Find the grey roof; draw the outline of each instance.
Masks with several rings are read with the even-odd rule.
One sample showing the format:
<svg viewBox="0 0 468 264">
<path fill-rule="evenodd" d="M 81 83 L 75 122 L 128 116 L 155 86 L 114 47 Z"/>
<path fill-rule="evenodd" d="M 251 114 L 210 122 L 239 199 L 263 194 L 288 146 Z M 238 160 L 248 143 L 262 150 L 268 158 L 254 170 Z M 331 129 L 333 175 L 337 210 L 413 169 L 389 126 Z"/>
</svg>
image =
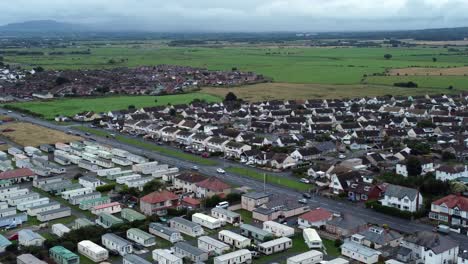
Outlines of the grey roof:
<svg viewBox="0 0 468 264">
<path fill-rule="evenodd" d="M 200 225 L 198 224 L 181 217 L 175 217 L 169 220 L 170 221 L 178 222 L 180 224 L 187 226 L 191 228 L 199 227 Z"/>
<path fill-rule="evenodd" d="M 405 239 L 406 241 L 432 250 L 436 254 L 441 253 L 458 246 L 458 243 L 451 239 L 445 236 L 441 236 L 440 234 L 432 232 L 426 231 L 419 231 Z"/>
<path fill-rule="evenodd" d="M 407 196 L 410 200 L 414 200 L 417 196 L 419 192 L 419 191 L 415 189 L 397 185 L 389 184 L 386 189 L 385 194 L 386 196 L 395 197 L 401 199 Z"/>
<path fill-rule="evenodd" d="M 178 242 L 173 246 L 176 248 L 178 248 L 194 256 L 199 256 L 205 254 L 206 254 L 206 252 L 200 249 L 185 242 Z"/>
<path fill-rule="evenodd" d="M 90 182 L 99 182 L 100 180 L 94 177 L 88 176 L 83 176 L 78 179 L 84 180 Z"/>
<path fill-rule="evenodd" d="M 268 197 L 271 195 L 265 192 L 251 192 L 249 193 L 243 194 L 243 196 L 253 199 L 259 199 L 263 198 Z"/>
<path fill-rule="evenodd" d="M 122 258 L 132 263 L 133 264 L 152 264 L 152 262 L 146 260 L 136 255 L 132 254 L 127 254 Z"/>
<path fill-rule="evenodd" d="M 40 215 L 44 215 L 53 214 L 65 211 L 70 211 L 72 210 L 68 207 L 62 207 L 57 209 L 56 209 L 43 212 L 39 212 L 38 215 L 38 216 Z"/>
<path fill-rule="evenodd" d="M 243 230 L 247 230 L 253 233 L 255 233 L 265 237 L 268 236 L 272 236 L 272 233 L 269 232 L 262 229 L 249 224 L 241 224 L 240 227 Z"/>
<path fill-rule="evenodd" d="M 180 233 L 180 232 L 172 228 L 166 226 L 159 223 L 150 223 L 149 228 L 159 231 L 159 232 L 167 235 L 170 236 L 175 233 Z"/>
<path fill-rule="evenodd" d="M 364 236 L 366 240 L 368 240 L 376 244 L 380 245 L 384 245 L 390 242 L 400 238 L 403 236 L 397 232 L 392 230 L 388 230 L 380 227 L 372 227 L 367 230 L 360 232 L 359 234 Z"/>
<path fill-rule="evenodd" d="M 334 218 L 326 223 L 330 225 L 339 227 L 343 229 L 353 229 L 357 227 L 367 225 L 366 221 L 361 218 L 355 216 L 350 214 L 343 214 L 341 215 L 343 216 Z"/>
<path fill-rule="evenodd" d="M 22 262 L 20 263 L 31 264 L 47 264 L 46 262 L 42 261 L 36 257 L 31 254 L 27 253 L 29 254 L 23 254 L 18 256 L 17 259 L 18 260 Z"/>
<path fill-rule="evenodd" d="M 127 245 L 132 245 L 132 243 L 125 239 L 112 233 L 107 233 L 102 236 L 102 239 L 106 239 L 111 241 L 122 246 Z"/>
<path fill-rule="evenodd" d="M 345 248 L 353 252 L 359 252 L 360 255 L 363 255 L 367 257 L 371 257 L 375 255 L 379 255 L 382 253 L 378 251 L 367 247 L 357 243 L 348 241 L 341 245 L 342 248 Z"/>
<path fill-rule="evenodd" d="M 229 217 L 238 217 L 241 215 L 237 213 L 223 208 L 220 208 L 216 207 L 211 210 L 212 212 L 217 212 L 223 215 L 225 215 Z"/>
</svg>

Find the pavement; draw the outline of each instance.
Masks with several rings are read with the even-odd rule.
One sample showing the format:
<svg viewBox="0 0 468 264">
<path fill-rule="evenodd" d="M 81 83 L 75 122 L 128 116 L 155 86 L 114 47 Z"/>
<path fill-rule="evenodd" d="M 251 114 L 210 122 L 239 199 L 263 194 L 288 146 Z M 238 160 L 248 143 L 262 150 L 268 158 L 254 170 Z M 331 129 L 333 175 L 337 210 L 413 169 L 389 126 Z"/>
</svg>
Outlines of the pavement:
<svg viewBox="0 0 468 264">
<path fill-rule="evenodd" d="M 178 167 L 182 170 L 190 170 L 194 165 L 198 166 L 200 173 L 210 176 L 214 176 L 234 185 L 241 186 L 246 186 L 254 190 L 260 191 L 265 190 L 280 197 L 286 195 L 298 198 L 302 198 L 302 193 L 283 187 L 264 183 L 242 175 L 232 173 L 220 174 L 216 172 L 216 168 L 229 166 L 231 162 L 222 162 L 217 166 L 210 166 L 197 164 L 174 157 L 166 156 L 159 153 L 143 149 L 130 145 L 124 144 L 112 138 L 107 138 L 95 136 L 90 136 L 97 142 L 126 150 L 173 166 Z M 340 200 L 336 200 L 320 196 L 314 196 L 308 201 L 311 208 L 321 207 L 334 212 L 347 213 L 355 215 L 360 217 L 371 223 L 382 225 L 385 224 L 394 229 L 402 232 L 409 233 L 420 231 L 432 231 L 434 227 L 429 225 L 395 217 L 377 212 L 354 203 Z M 28 122 L 64 132 L 70 131 L 83 134 L 83 132 L 73 129 L 73 125 L 68 126 L 64 126 L 51 122 L 21 114 L 13 111 L 7 115 L 21 121 Z M 461 249 L 468 249 L 468 236 L 452 232 L 448 236 L 457 241 L 460 245 Z M 0 108 L 0 112 L 7 112 L 7 110 Z M 275 173 L 279 175 L 285 175 L 281 173 Z M 146 143 L 152 144 L 150 141 Z"/>
</svg>

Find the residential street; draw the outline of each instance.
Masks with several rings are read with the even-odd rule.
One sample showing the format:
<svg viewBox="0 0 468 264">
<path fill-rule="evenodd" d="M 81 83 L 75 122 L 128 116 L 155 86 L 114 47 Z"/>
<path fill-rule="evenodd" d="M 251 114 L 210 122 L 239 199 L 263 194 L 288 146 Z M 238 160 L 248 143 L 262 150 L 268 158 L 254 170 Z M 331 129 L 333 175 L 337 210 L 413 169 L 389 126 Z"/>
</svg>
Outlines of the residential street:
<svg viewBox="0 0 468 264">
<path fill-rule="evenodd" d="M 302 197 L 301 193 L 286 188 L 268 184 L 265 187 L 262 182 L 236 174 L 228 173 L 221 175 L 216 172 L 217 166 L 208 166 L 197 164 L 176 158 L 162 155 L 156 152 L 149 151 L 129 145 L 123 144 L 113 139 L 94 136 L 91 136 L 99 143 L 106 144 L 138 154 L 143 155 L 169 165 L 179 167 L 181 170 L 186 169 L 190 169 L 196 164 L 199 168 L 200 173 L 221 178 L 225 181 L 238 186 L 246 186 L 258 191 L 265 189 L 269 192 L 281 195 L 286 195 L 293 196 L 297 198 Z M 412 232 L 425 230 L 429 231 L 434 228 L 428 225 L 414 222 L 382 214 L 356 205 L 350 202 L 340 201 L 318 196 L 314 196 L 310 201 L 311 208 L 318 207 L 322 207 L 335 212 L 348 213 L 357 215 L 369 222 L 381 225 L 386 224 L 395 229 L 405 232 Z M 70 130 L 82 134 L 83 132 L 73 130 L 73 126 L 63 126 L 39 119 L 23 116 L 19 113 L 12 112 L 7 114 L 21 121 L 30 122 L 39 125 L 65 132 Z M 465 235 L 457 234 L 452 232 L 449 236 L 459 242 L 461 249 L 468 248 L 468 237 Z M 226 162 L 219 161 L 219 167 L 228 166 L 232 163 Z M 2 109 L 2 113 L 8 110 Z"/>
</svg>

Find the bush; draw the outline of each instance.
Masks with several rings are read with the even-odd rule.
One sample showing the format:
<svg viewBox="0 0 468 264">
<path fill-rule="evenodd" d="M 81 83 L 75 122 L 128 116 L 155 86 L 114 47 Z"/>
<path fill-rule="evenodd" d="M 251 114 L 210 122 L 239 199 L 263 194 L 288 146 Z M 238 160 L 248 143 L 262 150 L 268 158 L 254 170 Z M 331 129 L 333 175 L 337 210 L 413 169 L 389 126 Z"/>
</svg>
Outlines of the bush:
<svg viewBox="0 0 468 264">
<path fill-rule="evenodd" d="M 366 207 L 366 208 L 370 208 L 378 212 L 389 215 L 395 216 L 409 220 L 413 218 L 420 218 L 425 216 L 426 212 L 422 210 L 414 213 L 406 211 L 402 211 L 396 208 L 381 205 L 378 201 L 369 201 L 365 203 Z"/>
<path fill-rule="evenodd" d="M 115 183 L 109 183 L 111 184 L 107 184 L 96 187 L 96 191 L 101 192 L 107 192 L 113 190 L 116 185 Z"/>
<path fill-rule="evenodd" d="M 393 86 L 399 87 L 410 88 L 417 88 L 418 86 L 418 84 L 414 82 L 410 81 L 408 82 L 398 82 L 393 84 Z"/>
</svg>

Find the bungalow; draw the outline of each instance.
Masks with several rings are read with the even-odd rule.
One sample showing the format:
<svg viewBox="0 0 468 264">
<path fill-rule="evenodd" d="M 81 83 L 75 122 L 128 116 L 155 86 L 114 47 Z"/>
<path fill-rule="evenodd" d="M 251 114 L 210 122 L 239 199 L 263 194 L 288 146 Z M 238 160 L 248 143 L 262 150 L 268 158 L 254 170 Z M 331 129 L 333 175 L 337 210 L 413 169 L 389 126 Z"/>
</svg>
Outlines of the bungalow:
<svg viewBox="0 0 468 264">
<path fill-rule="evenodd" d="M 202 235 L 204 234 L 204 230 L 203 229 L 200 225 L 188 220 L 181 217 L 175 217 L 169 220 L 169 225 L 170 227 L 179 231 L 185 234 L 193 237 L 197 237 Z"/>
<path fill-rule="evenodd" d="M 183 238 L 180 232 L 175 229 L 169 227 L 165 225 L 163 225 L 159 223 L 150 223 L 149 228 L 149 233 L 153 234 L 166 240 L 170 241 L 171 243 L 175 243 L 183 240 Z"/>
<path fill-rule="evenodd" d="M 327 210 L 323 208 L 317 208 L 299 216 L 298 219 L 298 224 L 300 228 L 307 228 L 312 227 L 321 228 L 321 227 L 326 225 L 327 221 L 329 221 L 333 218 L 333 214 Z"/>
<path fill-rule="evenodd" d="M 151 215 L 155 214 L 161 216 L 167 214 L 167 208 L 174 208 L 178 206 L 179 202 L 179 197 L 173 193 L 168 191 L 162 191 L 160 192 L 154 192 L 149 194 L 145 196 L 140 199 L 140 211 L 146 215 Z"/>
<path fill-rule="evenodd" d="M 358 242 L 368 247 L 373 247 L 374 249 L 378 249 L 387 246 L 395 248 L 395 247 L 399 246 L 403 237 L 401 234 L 395 231 L 376 226 L 371 226 L 370 228 L 361 232 L 357 234 L 360 238 Z M 353 238 L 350 239 L 353 240 Z"/>
<path fill-rule="evenodd" d="M 207 251 L 205 251 L 185 242 L 177 242 L 173 247 L 174 255 L 183 259 L 186 258 L 196 263 L 203 262 L 208 260 L 208 255 Z"/>
<path fill-rule="evenodd" d="M 325 227 L 326 231 L 332 234 L 336 235 L 340 237 L 348 237 L 363 230 L 367 229 L 367 222 L 360 218 L 350 214 L 342 214 L 340 217 L 336 217 L 326 223 Z"/>
</svg>

